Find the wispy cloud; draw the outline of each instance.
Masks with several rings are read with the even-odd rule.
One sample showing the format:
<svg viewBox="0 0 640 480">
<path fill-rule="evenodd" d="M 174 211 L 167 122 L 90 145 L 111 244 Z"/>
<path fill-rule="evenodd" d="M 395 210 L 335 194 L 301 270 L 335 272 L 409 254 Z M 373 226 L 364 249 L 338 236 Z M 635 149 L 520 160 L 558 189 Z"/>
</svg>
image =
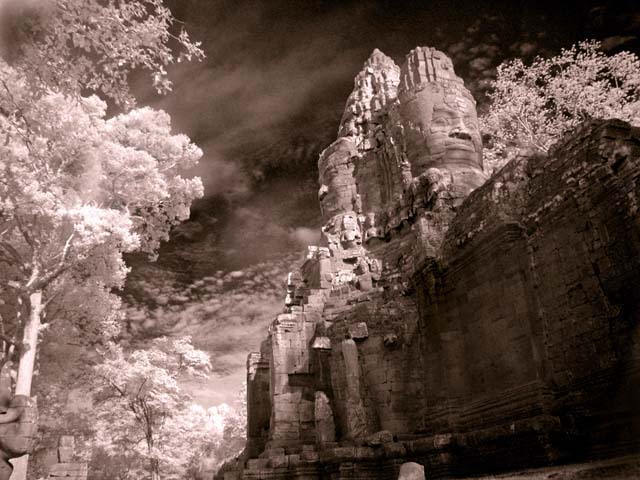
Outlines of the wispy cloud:
<svg viewBox="0 0 640 480">
<path fill-rule="evenodd" d="M 177 283 L 174 276 L 166 274 L 153 265 L 142 265 L 134 269 L 131 283 L 125 297 L 126 311 L 126 327 L 123 334 L 123 343 L 133 346 L 145 345 L 147 338 L 160 335 L 180 336 L 191 335 L 195 346 L 210 353 L 214 372 L 207 386 L 197 382 L 190 382 L 191 388 L 207 406 L 220 401 L 230 401 L 239 387 L 238 379 L 244 377 L 247 354 L 251 351 L 258 351 L 266 335 L 268 325 L 283 308 L 287 272 L 301 260 L 303 254 L 295 253 L 237 271 L 218 271 L 189 283 Z M 215 383 L 216 387 L 215 395 L 208 392 Z"/>
<path fill-rule="evenodd" d="M 175 129 L 187 132 L 204 149 L 203 170 L 234 172 L 233 180 L 217 181 L 213 174 L 205 176 L 205 187 L 208 194 L 217 194 L 223 189 L 243 189 L 247 181 L 259 181 L 264 165 L 285 164 L 288 158 L 273 159 L 273 153 L 298 155 L 302 153 L 308 155 L 307 162 L 312 165 L 320 147 L 294 150 L 289 143 L 302 125 L 295 125 L 288 139 L 287 129 L 292 118 L 301 117 L 307 137 L 319 136 L 313 128 L 326 128 L 325 117 L 338 118 L 339 113 L 331 111 L 329 90 L 342 83 L 345 99 L 353 77 L 366 57 L 360 45 L 346 43 L 341 32 L 348 29 L 354 15 L 359 16 L 364 7 L 353 6 L 312 17 L 300 16 L 300 23 L 285 30 L 276 23 L 267 27 L 280 6 L 285 7 L 284 2 L 244 2 L 237 8 L 230 8 L 231 2 L 218 0 L 211 9 L 220 11 L 221 15 L 213 14 L 210 27 L 205 31 L 195 26 L 193 36 L 203 39 L 207 59 L 201 63 L 176 65 L 170 72 L 176 89 L 167 97 L 157 98 L 147 87 L 147 78 L 141 78 L 137 88 L 144 103 L 151 103 L 172 113 Z M 325 97 L 324 105 L 317 102 L 319 97 Z M 340 111 L 344 98 L 335 107 Z M 313 116 L 309 111 L 314 108 L 318 109 Z M 234 164 L 234 169 L 224 164 Z"/>
</svg>

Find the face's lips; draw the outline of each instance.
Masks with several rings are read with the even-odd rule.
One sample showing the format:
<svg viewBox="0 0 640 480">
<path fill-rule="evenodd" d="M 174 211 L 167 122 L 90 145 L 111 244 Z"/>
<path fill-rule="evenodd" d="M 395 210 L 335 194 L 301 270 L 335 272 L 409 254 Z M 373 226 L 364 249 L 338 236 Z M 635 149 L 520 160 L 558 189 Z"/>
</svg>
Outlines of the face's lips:
<svg viewBox="0 0 640 480">
<path fill-rule="evenodd" d="M 476 150 L 475 145 L 469 135 L 469 139 L 457 138 L 448 137 L 445 144 L 447 150 L 461 150 L 475 152 Z"/>
<path fill-rule="evenodd" d="M 451 138 L 455 138 L 467 140 L 472 140 L 472 139 L 471 135 L 465 132 L 455 131 L 449 134 L 450 139 Z"/>
</svg>

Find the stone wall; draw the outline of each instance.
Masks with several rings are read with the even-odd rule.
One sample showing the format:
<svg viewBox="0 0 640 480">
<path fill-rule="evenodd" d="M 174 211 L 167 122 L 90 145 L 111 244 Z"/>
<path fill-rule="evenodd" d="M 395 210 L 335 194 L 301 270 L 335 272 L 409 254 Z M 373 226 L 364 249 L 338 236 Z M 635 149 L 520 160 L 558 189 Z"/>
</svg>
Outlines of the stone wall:
<svg viewBox="0 0 640 480">
<path fill-rule="evenodd" d="M 640 446 L 639 386 L 640 240 L 637 197 L 640 192 L 640 130 L 615 120 L 588 123 L 545 156 L 521 155 L 486 182 L 472 100 L 445 54 L 426 47 L 412 51 L 401 69 L 377 50 L 357 77 L 339 132 L 340 138 L 321 155 L 319 197 L 325 221 L 322 246 L 310 248 L 303 267 L 289 276 L 284 312 L 273 322 L 261 353 L 249 356 L 249 444 L 239 462 L 219 473 L 218 478 L 396 479 L 401 463 L 412 460 L 426 466 L 429 477 L 457 476 L 637 453 Z"/>
<path fill-rule="evenodd" d="M 64 435 L 60 437 L 57 452 L 57 463 L 52 464 L 48 470 L 48 479 L 52 480 L 63 478 L 66 480 L 87 480 L 88 476 L 88 464 L 79 460 L 75 450 L 75 440 L 73 436 Z"/>
</svg>

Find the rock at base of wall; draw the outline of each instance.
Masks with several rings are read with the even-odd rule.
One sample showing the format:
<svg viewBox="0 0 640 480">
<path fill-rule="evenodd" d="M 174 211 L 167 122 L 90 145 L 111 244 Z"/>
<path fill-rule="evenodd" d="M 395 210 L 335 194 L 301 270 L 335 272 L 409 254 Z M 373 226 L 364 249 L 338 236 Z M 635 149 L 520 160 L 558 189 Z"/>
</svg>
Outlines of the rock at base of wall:
<svg viewBox="0 0 640 480">
<path fill-rule="evenodd" d="M 315 395 L 315 402 L 314 411 L 316 431 L 316 440 L 319 445 L 335 442 L 336 438 L 335 431 L 335 425 L 334 418 L 329 399 L 324 392 L 318 391 Z"/>
<path fill-rule="evenodd" d="M 424 466 L 414 462 L 408 462 L 401 465 L 398 480 L 425 480 Z"/>
<path fill-rule="evenodd" d="M 58 463 L 51 467 L 48 478 L 52 480 L 59 478 L 63 478 L 66 480 L 86 480 L 88 475 L 88 465 L 85 463 Z"/>
</svg>

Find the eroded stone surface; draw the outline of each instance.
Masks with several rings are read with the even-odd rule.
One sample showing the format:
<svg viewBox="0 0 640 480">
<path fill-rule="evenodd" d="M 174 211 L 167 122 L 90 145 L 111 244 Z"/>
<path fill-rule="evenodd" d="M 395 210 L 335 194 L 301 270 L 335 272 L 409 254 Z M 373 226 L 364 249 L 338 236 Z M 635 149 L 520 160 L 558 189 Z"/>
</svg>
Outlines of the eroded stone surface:
<svg viewBox="0 0 640 480">
<path fill-rule="evenodd" d="M 314 411 L 316 434 L 316 441 L 318 445 L 324 445 L 335 442 L 336 438 L 335 425 L 333 411 L 331 407 L 329 399 L 324 392 L 318 391 L 315 395 L 315 407 Z"/>
<path fill-rule="evenodd" d="M 419 461 L 433 479 L 630 453 L 639 451 L 640 343 L 640 226 L 637 200 L 640 192 L 640 130 L 615 121 L 589 123 L 545 156 L 522 155 L 485 183 L 473 100 L 444 54 L 428 47 L 412 50 L 402 68 L 376 50 L 356 79 L 336 140 L 320 157 L 320 201 L 323 214 L 322 245 L 309 248 L 304 265 L 287 280 L 286 311 L 273 322 L 261 353 L 248 363 L 255 387 L 249 386 L 249 448 L 229 478 L 397 479 L 402 462 Z M 262 452 L 279 451 L 271 462 Z"/>
<path fill-rule="evenodd" d="M 8 404 L 0 405 L 2 412 L 0 416 L 0 480 L 8 480 L 14 467 L 7 460 L 20 457 L 31 452 L 35 444 L 37 432 L 37 405 L 35 397 L 31 398 L 23 395 L 14 395 Z M 4 395 L 2 399 L 6 402 L 8 396 Z"/>
<path fill-rule="evenodd" d="M 414 462 L 408 462 L 401 465 L 398 480 L 425 480 L 424 466 Z"/>
<path fill-rule="evenodd" d="M 369 435 L 365 440 L 365 444 L 371 446 L 378 446 L 389 443 L 393 442 L 393 435 L 390 431 L 386 430 L 382 430 Z"/>
<path fill-rule="evenodd" d="M 70 435 L 64 435 L 59 438 L 57 452 L 58 462 L 50 466 L 47 479 L 54 479 L 63 478 L 66 480 L 86 480 L 88 477 L 88 464 L 78 460 L 75 456 L 75 452 L 76 446 L 74 437 Z"/>
</svg>

